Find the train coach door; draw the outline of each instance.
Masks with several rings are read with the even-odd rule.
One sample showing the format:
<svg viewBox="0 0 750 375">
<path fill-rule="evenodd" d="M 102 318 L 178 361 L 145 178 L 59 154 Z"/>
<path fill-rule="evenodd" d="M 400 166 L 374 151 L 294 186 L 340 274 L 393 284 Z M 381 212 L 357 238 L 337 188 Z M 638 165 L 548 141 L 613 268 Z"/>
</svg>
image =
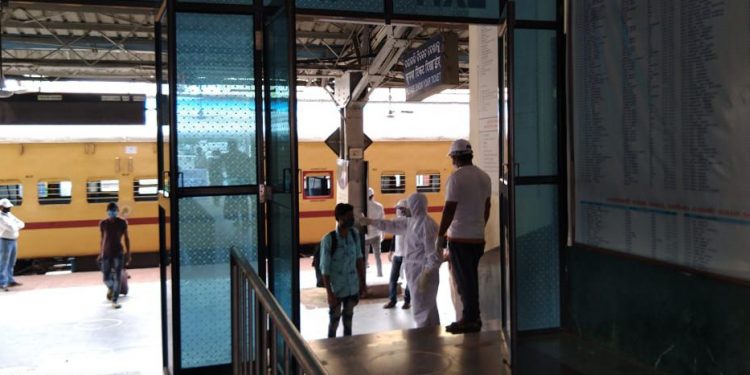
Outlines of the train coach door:
<svg viewBox="0 0 750 375">
<path fill-rule="evenodd" d="M 299 242 L 298 187 L 299 183 L 297 153 L 296 110 L 295 35 L 294 2 L 289 0 L 270 0 L 263 12 L 262 32 L 263 38 L 262 49 L 264 78 L 265 154 L 266 180 L 264 196 L 266 202 L 268 278 L 268 286 L 294 324 L 299 325 L 299 263 L 298 246 Z M 284 350 L 277 350 L 281 358 L 273 359 L 282 366 Z M 285 344 L 283 338 L 279 336 L 276 342 L 282 349 Z"/>
</svg>

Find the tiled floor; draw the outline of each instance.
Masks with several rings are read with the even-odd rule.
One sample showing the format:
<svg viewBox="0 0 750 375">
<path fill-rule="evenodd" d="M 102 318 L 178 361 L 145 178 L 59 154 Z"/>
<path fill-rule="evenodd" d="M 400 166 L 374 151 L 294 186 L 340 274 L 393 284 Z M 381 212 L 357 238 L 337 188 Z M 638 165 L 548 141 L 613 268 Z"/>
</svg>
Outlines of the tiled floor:
<svg viewBox="0 0 750 375">
<path fill-rule="evenodd" d="M 130 294 L 122 299 L 122 309 L 114 310 L 105 298 L 105 289 L 97 272 L 44 276 L 17 277 L 25 285 L 0 293 L 0 375 L 115 375 L 161 375 L 161 335 L 158 269 L 131 269 Z M 379 360 L 404 357 L 392 345 L 403 346 L 427 356 L 414 345 L 424 345 L 431 353 L 436 342 L 457 341 L 445 353 L 452 351 L 453 359 L 445 363 L 459 363 L 468 357 L 461 350 L 474 350 L 471 337 L 462 341 L 460 336 L 446 335 L 442 326 L 425 331 L 424 335 L 398 331 L 414 327 L 412 311 L 399 309 L 382 310 L 385 299 L 365 299 L 355 308 L 354 337 L 333 343 L 328 340 L 317 341 L 326 337 L 328 319 L 324 289 L 314 287 L 315 277 L 308 258 L 300 261 L 302 335 L 330 359 L 345 341 L 352 343 L 352 349 L 360 345 L 362 355 L 375 355 L 366 349 L 370 345 L 391 343 L 381 347 Z M 656 372 L 606 349 L 565 334 L 556 334 L 524 338 L 519 349 L 519 362 L 516 369 L 523 374 L 651 374 Z M 455 316 L 449 290 L 447 268 L 441 268 L 441 283 L 438 296 L 438 305 L 443 325 L 450 324 Z M 368 268 L 368 284 L 386 284 L 388 279 L 375 276 L 375 267 Z M 384 254 L 384 276 L 389 274 L 390 264 Z M 481 345 L 499 345 L 499 335 L 495 332 L 496 339 Z M 491 339 L 491 332 L 483 332 L 480 341 Z M 407 358 L 413 364 L 420 362 Z"/>
<path fill-rule="evenodd" d="M 130 293 L 121 299 L 123 307 L 118 310 L 113 310 L 105 297 L 106 289 L 99 280 L 99 273 L 83 273 L 49 276 L 16 277 L 25 285 L 0 293 L 0 370 L 0 375 L 63 375 L 88 375 L 123 374 L 154 375 L 161 374 L 161 336 L 158 269 L 153 269 L 131 270 Z"/>
<path fill-rule="evenodd" d="M 301 331 L 304 338 L 308 340 L 327 338 L 328 311 L 325 292 L 324 288 L 315 288 L 315 275 L 311 265 L 311 259 L 301 259 L 300 270 L 301 300 Z M 400 309 L 403 297 L 399 295 L 397 308 L 385 310 L 381 307 L 387 302 L 387 298 L 369 299 L 362 300 L 359 305 L 355 308 L 353 326 L 353 335 L 373 333 L 394 330 L 410 329 L 415 327 L 411 308 L 407 310 Z M 450 296 L 450 290 L 448 284 L 447 264 L 444 264 L 440 271 L 441 275 L 441 282 L 438 293 L 438 306 L 442 324 L 447 325 L 455 320 L 455 313 Z M 368 285 L 381 284 L 387 284 L 391 265 L 387 258 L 387 254 L 383 254 L 383 277 L 377 277 L 377 272 L 371 255 L 371 265 L 367 270 L 367 279 Z M 339 326 L 339 334 L 341 336 L 343 328 Z"/>
</svg>

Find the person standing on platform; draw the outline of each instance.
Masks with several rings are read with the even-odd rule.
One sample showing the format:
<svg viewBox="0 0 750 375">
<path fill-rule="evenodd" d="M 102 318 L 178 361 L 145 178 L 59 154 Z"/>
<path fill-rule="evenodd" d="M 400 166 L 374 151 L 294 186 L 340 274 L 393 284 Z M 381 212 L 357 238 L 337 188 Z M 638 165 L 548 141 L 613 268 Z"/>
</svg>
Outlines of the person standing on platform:
<svg viewBox="0 0 750 375">
<path fill-rule="evenodd" d="M 448 179 L 446 185 L 445 203 L 436 245 L 438 249 L 444 248 L 444 237 L 447 233 L 449 258 L 452 274 L 456 282 L 463 306 L 462 319 L 446 327 L 447 331 L 454 333 L 477 332 L 482 327 L 479 305 L 478 268 L 479 261 L 484 252 L 484 228 L 489 218 L 490 208 L 491 181 L 489 175 L 472 164 L 473 152 L 469 142 L 459 138 L 451 144 L 449 154 L 455 169 Z"/>
<path fill-rule="evenodd" d="M 392 263 L 389 284 L 389 302 L 382 307 L 385 309 L 390 309 L 396 306 L 397 300 L 397 293 L 398 281 L 401 271 L 404 256 L 406 248 L 406 239 L 404 235 L 395 235 L 391 242 L 391 250 L 389 253 L 389 259 Z M 408 210 L 406 200 L 399 200 L 396 206 L 396 220 L 406 221 L 408 216 Z M 402 306 L 403 309 L 409 309 L 411 298 L 408 284 L 404 289 L 404 302 Z"/>
<path fill-rule="evenodd" d="M 373 226 L 368 226 L 366 236 L 365 247 L 366 265 L 369 266 L 369 255 L 371 248 L 375 257 L 377 269 L 377 276 L 382 277 L 381 245 L 382 241 L 382 232 Z M 379 220 L 384 219 L 385 214 L 383 205 L 374 199 L 374 190 L 368 187 L 367 218 L 373 220 Z"/>
<path fill-rule="evenodd" d="M 406 250 L 404 262 L 407 282 L 411 289 L 411 296 L 413 304 L 413 312 L 417 328 L 441 325 L 436 300 L 439 283 L 439 269 L 441 261 L 436 244 L 438 225 L 427 213 L 428 201 L 425 195 L 421 193 L 412 193 L 407 200 L 407 206 L 411 216 L 406 220 L 372 220 L 363 216 L 359 222 L 363 225 L 372 225 L 383 231 L 406 236 Z"/>
<path fill-rule="evenodd" d="M 326 291 L 329 308 L 329 319 L 328 338 L 335 338 L 341 317 L 343 316 L 344 336 L 351 336 L 353 315 L 354 308 L 366 291 L 365 278 L 365 270 L 359 232 L 353 227 L 355 222 L 352 205 L 341 203 L 336 205 L 334 214 L 337 222 L 337 228 L 323 237 L 320 244 L 320 269 Z"/>
<path fill-rule="evenodd" d="M 113 308 L 118 309 L 122 306 L 118 302 L 121 289 L 121 275 L 124 265 L 129 264 L 131 260 L 130 246 L 130 242 L 128 234 L 128 225 L 127 221 L 119 217 L 119 208 L 116 203 L 110 202 L 107 206 L 107 218 L 101 221 L 99 225 L 101 236 L 101 249 L 97 260 L 101 265 L 101 270 L 103 274 L 103 280 L 108 289 L 107 295 L 107 299 L 111 301 Z M 123 238 L 125 246 L 123 247 Z"/>
<path fill-rule="evenodd" d="M 11 208 L 14 206 L 7 197 L 0 200 L 0 286 L 4 291 L 8 291 L 8 288 L 23 285 L 18 282 L 13 277 L 17 254 L 17 243 L 19 236 L 19 232 L 26 224 L 11 213 Z"/>
</svg>

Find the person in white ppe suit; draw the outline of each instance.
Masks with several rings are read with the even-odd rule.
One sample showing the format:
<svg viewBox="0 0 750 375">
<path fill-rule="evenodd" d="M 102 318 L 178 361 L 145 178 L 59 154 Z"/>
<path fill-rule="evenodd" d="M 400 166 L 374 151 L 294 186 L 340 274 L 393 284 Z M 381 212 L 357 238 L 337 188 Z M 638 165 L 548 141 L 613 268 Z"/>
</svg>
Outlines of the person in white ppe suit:
<svg viewBox="0 0 750 375">
<path fill-rule="evenodd" d="M 381 251 L 382 233 L 378 228 L 372 226 L 368 226 L 365 238 L 365 264 L 369 267 L 369 254 L 372 249 L 376 262 L 377 274 L 378 278 L 383 276 L 382 269 Z M 378 202 L 374 199 L 374 190 L 368 187 L 367 216 L 369 219 L 378 220 L 385 218 L 385 213 L 383 205 Z"/>
<path fill-rule="evenodd" d="M 417 328 L 441 325 L 436 300 L 439 282 L 439 267 L 442 262 L 435 246 L 438 230 L 438 224 L 427 214 L 428 202 L 426 196 L 420 193 L 413 193 L 407 198 L 408 219 L 384 220 L 374 220 L 366 218 L 361 218 L 360 223 L 364 225 L 372 225 L 383 231 L 405 236 L 406 242 L 406 249 L 404 257 L 405 272 L 408 284 L 411 290 L 412 306 Z"/>
</svg>

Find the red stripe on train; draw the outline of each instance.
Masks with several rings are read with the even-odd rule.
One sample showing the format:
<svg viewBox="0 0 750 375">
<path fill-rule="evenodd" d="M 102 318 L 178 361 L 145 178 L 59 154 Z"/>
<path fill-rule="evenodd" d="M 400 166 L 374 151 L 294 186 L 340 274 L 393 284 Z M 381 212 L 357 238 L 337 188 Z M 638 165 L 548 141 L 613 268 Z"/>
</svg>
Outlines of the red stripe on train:
<svg viewBox="0 0 750 375">
<path fill-rule="evenodd" d="M 40 222 L 26 223 L 25 230 L 46 229 L 82 228 L 85 227 L 98 227 L 101 220 L 78 220 L 74 221 L 64 221 Z M 158 217 L 151 217 L 149 218 L 131 218 L 127 220 L 130 225 L 145 225 L 158 224 Z"/>
<path fill-rule="evenodd" d="M 300 212 L 300 218 L 313 218 L 330 217 L 334 217 L 334 210 L 328 211 L 308 211 Z M 428 206 L 428 212 L 434 213 L 443 211 L 443 206 Z M 384 213 L 392 215 L 395 214 L 395 208 L 386 208 Z"/>
<path fill-rule="evenodd" d="M 78 228 L 93 227 L 98 227 L 100 220 L 76 220 L 72 221 L 64 221 L 36 222 L 26 223 L 25 230 L 52 229 Z M 300 219 L 334 217 L 334 210 L 323 210 L 321 211 L 304 211 L 299 213 Z M 131 218 L 127 220 L 130 225 L 153 225 L 158 224 L 158 217 L 151 217 L 149 218 Z M 442 212 L 444 206 L 429 206 L 427 212 Z M 395 208 L 386 208 L 385 213 L 391 215 L 395 214 Z"/>
</svg>

